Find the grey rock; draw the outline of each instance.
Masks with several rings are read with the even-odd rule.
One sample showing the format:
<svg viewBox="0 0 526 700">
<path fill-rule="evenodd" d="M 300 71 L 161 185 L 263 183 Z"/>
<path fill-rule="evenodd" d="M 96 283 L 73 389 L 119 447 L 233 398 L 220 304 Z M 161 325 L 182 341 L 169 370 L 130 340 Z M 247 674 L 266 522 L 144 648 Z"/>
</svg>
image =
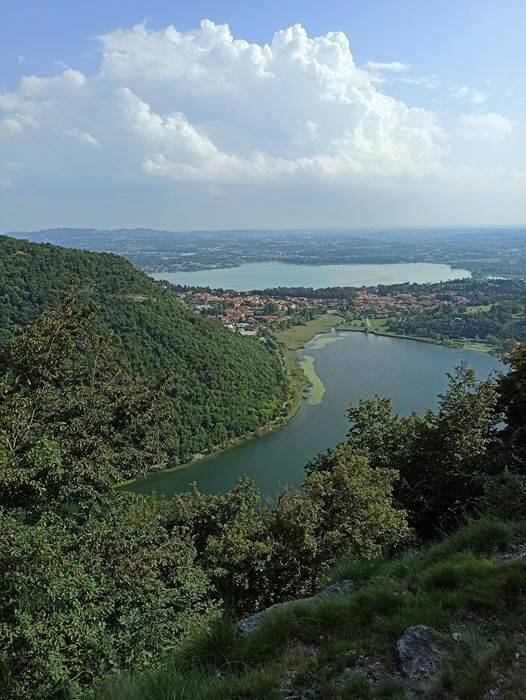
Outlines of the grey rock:
<svg viewBox="0 0 526 700">
<path fill-rule="evenodd" d="M 522 559 L 526 559 L 526 540 L 520 539 L 522 540 L 514 540 L 508 548 L 504 551 L 497 549 L 494 550 L 495 557 L 504 565 L 508 565 L 514 561 Z"/>
<path fill-rule="evenodd" d="M 445 659 L 448 654 L 448 649 L 440 636 L 433 628 L 423 625 L 416 625 L 408 628 L 396 644 L 398 659 L 403 674 L 410 680 L 420 685 L 430 683 L 438 677 Z"/>
<path fill-rule="evenodd" d="M 312 602 L 322 598 L 338 595 L 342 595 L 351 591 L 354 587 L 354 583 L 349 580 L 345 580 L 334 583 L 323 589 L 315 595 L 302 599 L 275 604 L 242 620 L 238 624 L 238 634 L 242 639 L 252 632 L 258 629 L 264 619 L 270 614 L 284 607 L 297 602 Z"/>
<path fill-rule="evenodd" d="M 336 595 L 342 595 L 347 593 L 354 589 L 355 585 L 353 581 L 349 580 L 343 580 L 330 585 L 323 589 L 310 599 L 316 599 L 328 597 Z"/>
<path fill-rule="evenodd" d="M 259 628 L 262 622 L 268 615 L 289 604 L 290 603 L 277 603 L 240 621 L 238 624 L 238 635 L 242 638 L 246 637 L 249 634 Z"/>
</svg>

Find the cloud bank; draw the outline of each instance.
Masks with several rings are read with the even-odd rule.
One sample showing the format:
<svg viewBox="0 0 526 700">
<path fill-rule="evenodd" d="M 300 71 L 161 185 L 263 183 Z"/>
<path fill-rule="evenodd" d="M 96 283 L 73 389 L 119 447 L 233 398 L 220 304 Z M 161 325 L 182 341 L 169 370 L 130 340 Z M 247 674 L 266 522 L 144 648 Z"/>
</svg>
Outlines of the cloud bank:
<svg viewBox="0 0 526 700">
<path fill-rule="evenodd" d="M 70 67 L 51 77 L 25 76 L 15 92 L 0 93 L 0 145 L 4 162 L 0 174 L 4 190 L 16 187 L 59 192 L 61 187 L 91 196 L 96 189 L 139 192 L 159 189 L 165 198 L 192 186 L 193 202 L 239 197 L 239 188 L 281 193 L 286 206 L 287 188 L 349 198 L 349 191 L 358 192 L 439 183 L 451 175 L 446 164 L 452 138 L 431 111 L 405 104 L 379 89 L 378 71 L 401 74 L 411 67 L 401 62 L 356 64 L 346 35 L 338 31 L 311 38 L 300 24 L 276 32 L 270 44 L 261 45 L 234 38 L 228 27 L 205 20 L 196 31 L 180 32 L 172 26 L 153 32 L 145 24 L 100 36 L 101 58 L 100 71 L 89 77 Z M 463 138 L 506 138 L 514 125 L 499 114 L 461 116 L 456 134 Z M 419 84 L 425 79 L 406 77 L 405 82 Z M 4 164 L 9 161 L 21 164 L 15 169 Z M 172 225 L 178 224 L 176 211 Z"/>
</svg>

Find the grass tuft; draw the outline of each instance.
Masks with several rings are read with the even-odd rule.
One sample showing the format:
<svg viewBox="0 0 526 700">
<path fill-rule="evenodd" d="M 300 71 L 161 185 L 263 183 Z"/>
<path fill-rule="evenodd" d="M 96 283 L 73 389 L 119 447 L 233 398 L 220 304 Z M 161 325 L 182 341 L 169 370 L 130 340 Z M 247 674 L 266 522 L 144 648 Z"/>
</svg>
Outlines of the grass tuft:
<svg viewBox="0 0 526 700">
<path fill-rule="evenodd" d="M 350 580 L 359 585 L 364 583 L 381 573 L 385 565 L 386 560 L 383 558 L 375 558 L 371 559 L 349 556 L 342 559 L 331 571 L 329 575 L 329 583 L 338 582 L 344 580 Z"/>
<path fill-rule="evenodd" d="M 446 537 L 438 543 L 424 550 L 420 558 L 420 565 L 425 566 L 441 560 L 452 554 L 464 551 L 472 551 L 476 553 L 488 553 L 495 548 L 507 548 L 512 538 L 514 530 L 512 525 L 496 519 L 489 518 L 471 522 L 451 536 Z"/>
<path fill-rule="evenodd" d="M 362 675 L 357 674 L 347 679 L 342 685 L 337 696 L 342 700 L 348 700 L 353 699 L 368 700 L 373 698 L 373 687 L 369 681 Z"/>
<path fill-rule="evenodd" d="M 380 681 L 375 690 L 375 698 L 382 700 L 407 700 L 407 695 L 404 687 L 399 681 L 389 678 L 385 678 Z"/>
<path fill-rule="evenodd" d="M 231 665 L 235 663 L 238 644 L 237 635 L 237 622 L 232 618 L 226 616 L 215 618 L 205 627 L 200 630 L 182 645 L 177 655 L 177 660 L 181 668 L 188 668 L 198 666 L 209 666 L 220 667 L 226 665 Z"/>
</svg>

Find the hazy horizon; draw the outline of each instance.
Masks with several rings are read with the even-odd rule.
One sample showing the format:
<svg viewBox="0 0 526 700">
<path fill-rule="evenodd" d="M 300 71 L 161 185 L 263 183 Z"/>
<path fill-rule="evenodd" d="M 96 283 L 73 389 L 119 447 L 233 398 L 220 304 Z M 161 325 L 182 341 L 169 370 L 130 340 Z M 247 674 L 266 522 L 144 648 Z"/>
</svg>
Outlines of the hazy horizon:
<svg viewBox="0 0 526 700">
<path fill-rule="evenodd" d="M 264 230 L 398 228 L 520 227 L 526 224 L 526 83 L 523 29 L 526 24 L 526 5 L 518 0 L 473 2 L 445 0 L 436 6 L 405 0 L 395 4 L 332 0 L 321 5 L 297 1 L 246 6 L 230 1 L 198 0 L 190 6 L 160 0 L 147 10 L 139 0 L 69 4 L 66 0 L 30 1 L 4 8 L 0 39 L 0 226 L 2 230 L 39 230 L 47 228 L 147 228 L 167 230 Z"/>
</svg>

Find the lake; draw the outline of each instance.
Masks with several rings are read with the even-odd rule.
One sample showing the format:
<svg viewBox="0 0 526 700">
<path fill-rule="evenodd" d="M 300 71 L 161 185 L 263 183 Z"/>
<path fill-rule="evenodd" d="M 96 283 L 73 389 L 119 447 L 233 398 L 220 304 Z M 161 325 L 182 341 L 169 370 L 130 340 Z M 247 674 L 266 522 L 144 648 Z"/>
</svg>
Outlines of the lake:
<svg viewBox="0 0 526 700">
<path fill-rule="evenodd" d="M 230 489 L 239 475 L 248 474 L 266 494 L 272 494 L 284 483 L 297 484 L 304 480 L 304 464 L 316 455 L 344 439 L 348 426 L 344 413 L 350 403 L 378 394 L 392 396 L 396 412 L 407 414 L 413 409 L 421 413 L 437 406 L 437 395 L 445 390 L 447 383 L 446 374 L 462 361 L 467 361 L 481 380 L 494 370 L 501 370 L 505 367 L 494 357 L 476 351 L 452 349 L 436 345 L 355 332 L 332 332 L 314 337 L 299 353 L 310 374 L 314 370 L 325 390 L 316 381 L 314 393 L 303 401 L 295 418 L 278 431 L 199 461 L 183 469 L 157 474 L 133 485 L 134 490 L 170 494 L 187 489 L 193 480 L 205 493 L 218 493 Z"/>
<path fill-rule="evenodd" d="M 162 272 L 150 273 L 153 278 L 159 280 L 166 280 L 174 284 L 229 289 L 240 291 L 278 287 L 293 287 L 302 286 L 316 288 L 335 286 L 345 286 L 356 287 L 383 284 L 387 285 L 407 282 L 416 283 L 430 283 L 470 277 L 470 273 L 466 270 L 452 268 L 445 264 L 421 263 L 387 264 L 315 265 L 302 265 L 273 262 L 243 264 L 239 267 L 183 272 Z"/>
</svg>

